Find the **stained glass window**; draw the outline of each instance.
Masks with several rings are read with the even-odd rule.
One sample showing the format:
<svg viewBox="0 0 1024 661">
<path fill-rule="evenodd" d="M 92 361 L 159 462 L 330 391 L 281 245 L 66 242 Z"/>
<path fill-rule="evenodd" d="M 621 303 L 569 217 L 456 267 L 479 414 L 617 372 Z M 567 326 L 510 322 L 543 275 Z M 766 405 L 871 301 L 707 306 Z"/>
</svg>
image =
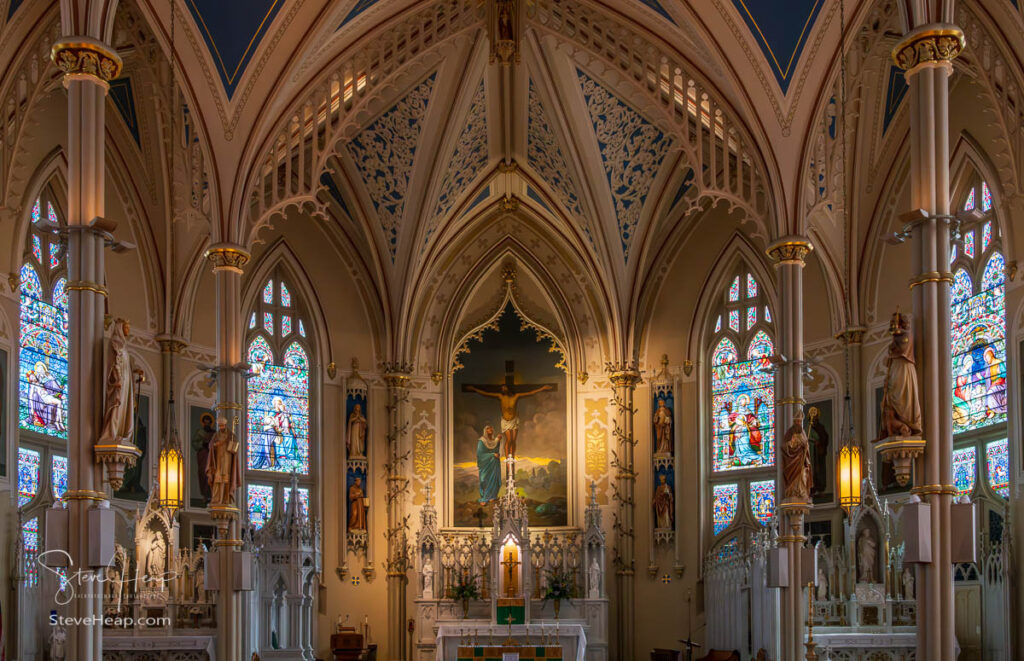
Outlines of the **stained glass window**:
<svg viewBox="0 0 1024 661">
<path fill-rule="evenodd" d="M 738 301 L 740 293 L 740 276 L 735 276 L 729 288 L 728 295 L 728 300 L 731 302 Z"/>
<path fill-rule="evenodd" d="M 738 484 L 733 483 L 729 484 L 718 484 L 713 486 L 713 520 L 714 534 L 718 535 L 730 525 L 735 517 L 738 504 Z"/>
<path fill-rule="evenodd" d="M 39 571 L 36 559 L 40 547 L 39 528 L 39 518 L 35 517 L 23 523 L 22 528 L 24 563 L 24 570 L 27 587 L 33 587 L 39 584 Z"/>
<path fill-rule="evenodd" d="M 262 299 L 264 303 L 269 304 L 273 304 L 273 281 L 269 280 L 266 284 L 263 290 Z"/>
<path fill-rule="evenodd" d="M 747 297 L 752 298 L 757 297 L 758 293 L 758 285 L 755 279 L 749 272 L 746 276 Z"/>
<path fill-rule="evenodd" d="M 282 366 L 272 364 L 270 347 L 262 337 L 258 336 L 250 345 L 248 357 L 254 376 L 248 380 L 248 468 L 289 473 L 294 471 L 304 475 L 309 473 L 308 396 L 308 360 L 304 350 L 294 342 L 286 352 Z"/>
<path fill-rule="evenodd" d="M 974 187 L 970 191 L 965 203 L 964 208 L 965 211 L 970 211 L 974 209 L 976 204 L 975 200 L 976 196 Z"/>
<path fill-rule="evenodd" d="M 719 315 L 716 320 L 715 331 L 716 333 L 721 331 L 722 325 L 722 319 L 721 315 Z"/>
<path fill-rule="evenodd" d="M 739 310 L 731 310 L 729 313 L 729 328 L 735 332 L 739 332 Z"/>
<path fill-rule="evenodd" d="M 747 356 L 749 360 L 762 359 L 768 359 L 774 352 L 774 347 L 771 338 L 762 330 L 756 333 L 750 343 Z M 762 367 L 767 368 L 767 361 L 762 361 Z"/>
<path fill-rule="evenodd" d="M 993 424 L 1005 422 L 1007 414 L 1006 398 L 1004 264 L 1002 256 L 994 252 L 982 274 L 982 291 L 975 295 L 964 297 L 969 279 L 961 269 L 954 276 L 951 337 L 953 362 L 953 411 L 954 433 L 961 433 Z"/>
<path fill-rule="evenodd" d="M 952 265 L 955 261 L 957 257 L 958 251 L 956 243 L 952 243 L 951 247 L 950 258 L 950 264 Z"/>
<path fill-rule="evenodd" d="M 992 489 L 1004 498 L 1009 498 L 1008 443 L 1007 439 L 989 442 L 986 446 L 986 457 L 988 481 Z"/>
<path fill-rule="evenodd" d="M 982 182 L 982 198 L 981 207 L 983 212 L 988 212 L 992 207 L 992 196 L 989 187 L 987 186 L 987 182 Z"/>
<path fill-rule="evenodd" d="M 755 519 L 762 525 L 766 525 L 771 519 L 774 513 L 776 489 L 774 480 L 767 480 L 750 483 L 750 500 L 751 510 Z"/>
<path fill-rule="evenodd" d="M 718 471 L 774 465 L 774 385 L 772 373 L 764 369 L 766 358 L 758 358 L 744 361 L 718 364 L 712 367 L 712 403 L 714 419 L 713 470 Z"/>
<path fill-rule="evenodd" d="M 284 315 L 281 320 L 281 325 L 282 329 L 281 331 L 282 337 L 286 337 L 287 335 L 291 334 L 292 330 L 292 320 L 290 316 Z"/>
<path fill-rule="evenodd" d="M 987 222 L 983 227 L 981 249 L 982 253 L 986 252 L 990 246 L 992 241 L 992 222 Z"/>
<path fill-rule="evenodd" d="M 300 319 L 298 322 L 298 327 L 300 336 L 302 337 L 306 337 L 306 332 L 303 321 Z"/>
<path fill-rule="evenodd" d="M 66 420 L 68 393 L 68 300 L 66 288 L 67 281 L 57 269 L 62 265 L 58 255 L 59 245 L 51 242 L 52 235 L 49 230 L 34 226 L 30 229 L 31 253 L 20 269 L 19 309 L 19 428 L 63 439 L 67 439 Z M 47 202 L 48 221 L 54 228 L 59 225 L 53 206 Z M 41 203 L 37 200 L 33 208 L 33 222 L 38 223 Z M 46 245 L 48 253 L 45 263 L 41 245 Z"/>
<path fill-rule="evenodd" d="M 302 517 L 308 520 L 309 512 L 309 490 L 303 487 L 299 487 L 298 492 L 299 510 Z M 285 487 L 283 492 L 284 500 L 283 506 L 287 509 L 291 496 L 291 487 Z"/>
<path fill-rule="evenodd" d="M 247 490 L 247 505 L 250 522 L 253 526 L 257 530 L 263 527 L 272 514 L 274 502 L 274 489 L 271 485 L 249 484 Z"/>
<path fill-rule="evenodd" d="M 41 218 L 41 206 L 40 201 L 41 200 L 37 199 L 34 204 L 31 213 L 31 223 L 38 223 Z"/>
<path fill-rule="evenodd" d="M 51 481 L 53 494 L 56 499 L 62 499 L 68 488 L 68 461 L 67 457 L 53 454 L 51 464 Z"/>
<path fill-rule="evenodd" d="M 757 322 L 757 307 L 752 306 L 747 308 L 746 313 L 746 327 L 749 331 Z"/>
<path fill-rule="evenodd" d="M 975 257 L 975 234 L 973 230 L 965 233 L 963 241 L 964 241 L 964 255 L 972 259 Z"/>
<path fill-rule="evenodd" d="M 33 499 L 39 491 L 41 454 L 37 451 L 26 448 L 18 448 L 18 506 L 22 507 Z"/>
<path fill-rule="evenodd" d="M 250 330 L 254 328 L 255 328 L 256 322 L 256 314 L 257 313 L 253 312 L 250 319 L 249 324 L 249 326 L 248 326 Z"/>
<path fill-rule="evenodd" d="M 722 339 L 713 354 L 711 363 L 715 366 L 736 362 L 739 358 L 734 344 L 729 339 Z"/>
<path fill-rule="evenodd" d="M 765 322 L 770 323 L 772 322 L 772 319 L 769 307 L 765 305 L 764 312 L 764 316 Z"/>
<path fill-rule="evenodd" d="M 722 560 L 739 554 L 740 550 L 738 538 L 734 536 L 727 541 L 722 543 L 718 548 L 716 555 L 719 560 Z"/>
<path fill-rule="evenodd" d="M 280 304 L 285 307 L 291 306 L 291 295 L 289 290 L 284 282 L 280 282 Z"/>
<path fill-rule="evenodd" d="M 952 463 L 954 484 L 958 495 L 969 495 L 973 493 L 976 482 L 976 448 L 973 446 L 954 450 Z"/>
<path fill-rule="evenodd" d="M 274 334 L 273 319 L 273 313 L 265 312 L 263 315 L 263 326 L 266 331 L 272 335 Z"/>
</svg>

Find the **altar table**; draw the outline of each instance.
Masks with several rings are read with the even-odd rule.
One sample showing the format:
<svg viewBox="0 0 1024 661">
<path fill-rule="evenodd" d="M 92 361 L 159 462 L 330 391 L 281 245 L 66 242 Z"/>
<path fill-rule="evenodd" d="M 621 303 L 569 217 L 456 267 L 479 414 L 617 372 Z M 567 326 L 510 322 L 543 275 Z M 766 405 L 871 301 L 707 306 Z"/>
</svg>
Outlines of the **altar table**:
<svg viewBox="0 0 1024 661">
<path fill-rule="evenodd" d="M 543 647 L 547 646 L 561 646 L 563 661 L 585 661 L 586 647 L 586 637 L 583 626 L 577 623 L 558 623 L 556 637 L 556 626 L 554 622 L 545 622 L 526 625 L 511 625 L 511 636 L 518 646 Z M 495 624 L 468 621 L 460 624 L 443 624 L 438 627 L 436 638 L 436 661 L 456 661 L 458 657 L 458 648 L 463 646 L 480 647 L 502 646 L 509 633 L 509 627 Z"/>
</svg>

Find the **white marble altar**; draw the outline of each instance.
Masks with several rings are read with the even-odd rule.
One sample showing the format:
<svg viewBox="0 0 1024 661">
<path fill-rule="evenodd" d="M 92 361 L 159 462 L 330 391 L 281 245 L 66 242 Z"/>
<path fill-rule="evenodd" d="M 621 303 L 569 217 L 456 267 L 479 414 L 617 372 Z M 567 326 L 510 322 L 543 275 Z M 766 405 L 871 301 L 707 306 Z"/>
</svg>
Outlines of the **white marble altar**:
<svg viewBox="0 0 1024 661">
<path fill-rule="evenodd" d="M 586 633 L 580 623 L 545 622 L 525 625 L 511 625 L 511 636 L 520 646 L 546 644 L 563 646 L 563 660 L 585 661 L 587 645 Z M 437 642 L 436 661 L 455 661 L 457 649 L 460 645 L 501 645 L 509 635 L 509 626 L 494 625 L 484 622 L 467 621 L 463 624 L 443 624 L 438 627 L 436 636 Z"/>
</svg>

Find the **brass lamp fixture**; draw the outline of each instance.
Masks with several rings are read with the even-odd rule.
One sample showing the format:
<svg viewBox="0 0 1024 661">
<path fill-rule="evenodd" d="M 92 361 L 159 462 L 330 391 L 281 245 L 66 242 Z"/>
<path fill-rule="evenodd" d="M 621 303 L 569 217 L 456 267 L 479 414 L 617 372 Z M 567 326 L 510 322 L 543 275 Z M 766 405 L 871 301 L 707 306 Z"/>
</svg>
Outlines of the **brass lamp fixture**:
<svg viewBox="0 0 1024 661">
<path fill-rule="evenodd" d="M 168 432 L 159 455 L 159 506 L 172 512 L 181 508 L 183 501 L 183 456 L 178 436 L 173 394 L 168 399 Z M 173 376 L 170 383 L 173 390 Z"/>
</svg>

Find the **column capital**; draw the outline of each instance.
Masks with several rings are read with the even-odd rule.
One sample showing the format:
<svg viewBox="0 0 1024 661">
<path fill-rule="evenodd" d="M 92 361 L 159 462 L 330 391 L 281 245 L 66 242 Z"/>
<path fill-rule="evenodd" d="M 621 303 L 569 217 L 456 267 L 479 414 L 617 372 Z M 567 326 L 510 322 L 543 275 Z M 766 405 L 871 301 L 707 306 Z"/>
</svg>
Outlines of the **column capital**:
<svg viewBox="0 0 1024 661">
<path fill-rule="evenodd" d="M 919 65 L 950 62 L 962 52 L 966 44 L 964 33 L 959 27 L 949 24 L 933 24 L 920 27 L 908 33 L 892 51 L 892 58 L 896 65 L 910 75 Z"/>
<path fill-rule="evenodd" d="M 189 345 L 183 338 L 169 334 L 160 334 L 155 338 L 163 353 L 180 353 Z"/>
<path fill-rule="evenodd" d="M 250 259 L 250 253 L 240 246 L 236 244 L 224 243 L 217 243 L 210 246 L 205 253 L 205 257 L 213 263 L 213 269 L 215 273 L 219 271 L 229 271 L 241 274 L 244 266 Z"/>
<path fill-rule="evenodd" d="M 868 329 L 864 326 L 850 326 L 834 336 L 835 339 L 840 341 L 844 344 L 848 344 L 852 345 L 857 344 L 862 344 L 864 335 Z"/>
<path fill-rule="evenodd" d="M 632 362 L 610 363 L 606 363 L 606 370 L 613 386 L 618 387 L 626 387 L 633 388 L 642 381 L 642 377 L 636 363 Z"/>
<path fill-rule="evenodd" d="M 413 365 L 407 362 L 384 362 L 383 366 L 385 373 L 385 380 L 389 386 L 396 388 L 407 388 L 410 382 Z"/>
<path fill-rule="evenodd" d="M 91 80 L 108 90 L 109 82 L 120 75 L 123 65 L 122 60 L 110 46 L 92 38 L 81 36 L 63 38 L 51 47 L 51 59 L 64 74 L 65 85 L 69 80 L 78 79 Z"/>
<path fill-rule="evenodd" d="M 766 249 L 766 254 L 774 260 L 778 265 L 787 264 L 797 265 L 803 267 L 805 257 L 813 250 L 813 246 L 807 238 L 797 235 L 788 235 L 777 240 Z"/>
</svg>

